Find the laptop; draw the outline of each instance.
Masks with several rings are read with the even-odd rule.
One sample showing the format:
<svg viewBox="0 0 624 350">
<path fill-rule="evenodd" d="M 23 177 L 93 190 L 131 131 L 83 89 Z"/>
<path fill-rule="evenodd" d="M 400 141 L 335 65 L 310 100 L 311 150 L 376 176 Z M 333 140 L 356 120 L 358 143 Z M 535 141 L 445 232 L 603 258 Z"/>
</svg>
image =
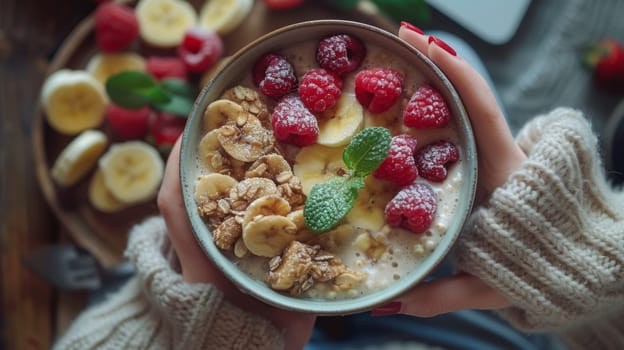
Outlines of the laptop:
<svg viewBox="0 0 624 350">
<path fill-rule="evenodd" d="M 527 10 L 531 0 L 425 0 L 430 6 L 459 24 L 483 40 L 491 44 L 500 45 L 509 41 L 517 31 L 519 25 Z"/>
</svg>

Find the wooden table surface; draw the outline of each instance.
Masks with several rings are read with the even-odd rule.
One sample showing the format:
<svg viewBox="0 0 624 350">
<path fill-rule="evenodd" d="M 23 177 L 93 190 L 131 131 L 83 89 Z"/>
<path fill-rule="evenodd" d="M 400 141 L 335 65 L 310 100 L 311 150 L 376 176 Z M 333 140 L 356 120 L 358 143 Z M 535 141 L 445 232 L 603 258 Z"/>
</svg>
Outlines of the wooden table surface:
<svg viewBox="0 0 624 350">
<path fill-rule="evenodd" d="M 52 288 L 24 267 L 21 262 L 21 258 L 36 249 L 51 243 L 71 239 L 52 212 L 40 190 L 35 171 L 36 167 L 32 145 L 33 119 L 40 88 L 51 60 L 62 41 L 82 19 L 93 11 L 96 5 L 93 0 L 0 0 L 0 7 L 0 234 L 0 274 L 2 310 L 0 314 L 0 349 L 49 349 L 54 340 L 67 326 L 76 313 L 84 307 L 85 295 L 78 293 L 64 293 Z M 264 28 L 277 27 L 302 18 L 287 18 L 283 16 Z M 317 2 L 308 1 L 305 6 L 317 6 Z M 314 12 L 300 11 L 306 16 L 314 16 Z"/>
</svg>

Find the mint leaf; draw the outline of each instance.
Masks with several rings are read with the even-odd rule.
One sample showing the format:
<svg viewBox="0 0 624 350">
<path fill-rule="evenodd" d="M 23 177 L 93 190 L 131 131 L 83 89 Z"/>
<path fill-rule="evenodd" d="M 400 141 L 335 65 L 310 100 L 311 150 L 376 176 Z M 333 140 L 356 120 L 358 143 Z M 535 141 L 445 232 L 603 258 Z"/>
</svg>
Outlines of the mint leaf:
<svg viewBox="0 0 624 350">
<path fill-rule="evenodd" d="M 116 74 L 107 79 L 105 86 L 106 91 L 112 102 L 124 108 L 133 109 L 139 109 L 149 104 L 151 100 L 157 97 L 162 97 L 158 92 L 153 90 L 158 88 L 157 83 L 152 76 L 144 72 L 138 71 L 125 71 Z"/>
<path fill-rule="evenodd" d="M 348 168 L 353 171 L 353 175 L 364 177 L 376 170 L 386 157 L 389 150 L 392 136 L 388 129 L 381 127 L 370 127 L 364 129 L 354 136 L 343 152 L 343 160 Z"/>
<path fill-rule="evenodd" d="M 360 189 L 364 187 L 364 179 L 359 177 L 351 178 L 340 177 L 324 183 L 320 183 L 313 186 L 305 203 L 304 210 L 304 219 L 307 227 L 314 232 L 321 233 L 331 229 L 339 223 L 348 213 L 352 209 Z"/>
<path fill-rule="evenodd" d="M 186 117 L 190 112 L 192 108 L 196 94 L 195 89 L 184 81 L 177 79 L 171 79 L 163 79 L 160 84 L 160 89 L 169 96 L 168 100 L 164 101 L 152 101 L 152 105 L 157 109 L 167 112 Z"/>
</svg>

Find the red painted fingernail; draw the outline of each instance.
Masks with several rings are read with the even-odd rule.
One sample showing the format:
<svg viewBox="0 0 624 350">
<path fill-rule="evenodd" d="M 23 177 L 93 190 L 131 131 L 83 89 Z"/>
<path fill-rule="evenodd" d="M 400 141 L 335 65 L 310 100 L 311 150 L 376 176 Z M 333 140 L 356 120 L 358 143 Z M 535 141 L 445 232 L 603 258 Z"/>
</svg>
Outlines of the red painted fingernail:
<svg viewBox="0 0 624 350">
<path fill-rule="evenodd" d="M 402 306 L 401 302 L 390 302 L 390 303 L 374 309 L 371 312 L 371 316 L 382 316 L 396 314 L 401 310 L 401 306 Z"/>
<path fill-rule="evenodd" d="M 438 46 L 446 51 L 450 54 L 454 56 L 457 56 L 456 51 L 445 42 L 440 39 L 433 36 L 429 36 L 428 43 L 430 44 L 433 42 Z"/>
<path fill-rule="evenodd" d="M 400 23 L 401 27 L 403 27 L 410 30 L 422 35 L 424 35 L 424 31 L 412 24 L 404 21 L 401 21 Z"/>
</svg>

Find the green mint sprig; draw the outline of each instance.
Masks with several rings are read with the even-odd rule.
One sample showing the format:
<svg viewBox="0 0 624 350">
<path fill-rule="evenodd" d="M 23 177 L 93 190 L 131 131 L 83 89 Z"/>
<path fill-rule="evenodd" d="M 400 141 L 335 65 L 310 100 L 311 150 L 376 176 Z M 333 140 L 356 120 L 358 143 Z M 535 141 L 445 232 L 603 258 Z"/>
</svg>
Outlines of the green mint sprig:
<svg viewBox="0 0 624 350">
<path fill-rule="evenodd" d="M 381 127 L 370 127 L 364 129 L 354 136 L 343 152 L 343 160 L 349 171 L 348 176 L 338 177 L 327 182 L 316 184 L 312 188 L 304 206 L 304 219 L 307 227 L 317 233 L 325 232 L 336 226 L 351 210 L 357 198 L 359 190 L 365 187 L 364 178 L 374 172 L 386 158 L 389 150 L 392 136 L 388 129 Z"/>
<path fill-rule="evenodd" d="M 191 110 L 196 94 L 195 89 L 183 80 L 172 78 L 166 78 L 159 82 L 147 73 L 139 71 L 125 71 L 112 75 L 105 83 L 106 91 L 112 102 L 124 108 L 131 109 L 138 109 L 143 107 L 149 105 L 158 110 L 171 113 L 183 117 L 187 117 Z"/>
</svg>

